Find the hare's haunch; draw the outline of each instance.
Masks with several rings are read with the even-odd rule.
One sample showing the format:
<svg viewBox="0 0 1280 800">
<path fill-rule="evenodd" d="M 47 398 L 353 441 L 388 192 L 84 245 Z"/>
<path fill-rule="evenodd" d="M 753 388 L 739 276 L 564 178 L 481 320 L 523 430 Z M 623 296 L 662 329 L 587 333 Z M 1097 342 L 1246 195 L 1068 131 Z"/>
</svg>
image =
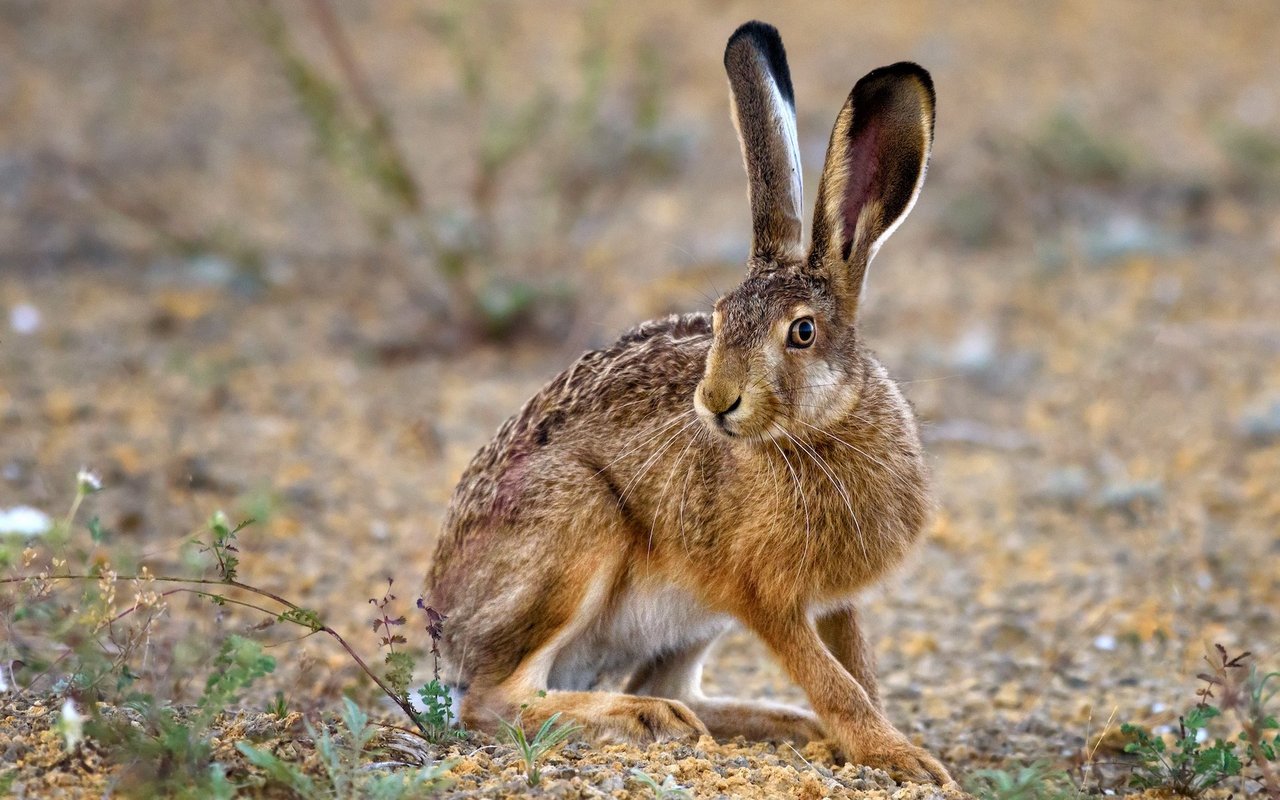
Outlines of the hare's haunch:
<svg viewBox="0 0 1280 800">
<path fill-rule="evenodd" d="M 696 736 L 805 740 L 828 735 L 853 759 L 909 778 L 947 782 L 944 766 L 896 731 L 881 709 L 872 660 L 853 606 L 857 593 L 903 560 L 928 519 L 927 475 L 915 420 L 908 403 L 857 335 L 856 320 L 868 263 L 913 206 L 923 181 L 933 133 L 934 93 L 928 72 L 909 62 L 876 69 L 857 82 L 835 121 L 821 178 L 809 247 L 802 242 L 801 186 L 792 85 L 781 40 L 773 27 L 751 21 L 732 34 L 724 58 L 748 180 L 753 229 L 746 279 L 715 302 L 713 313 L 676 316 L 643 324 L 606 349 L 587 353 L 525 404 L 474 458 L 455 491 L 429 581 L 429 604 L 448 616 L 441 648 L 446 677 L 462 695 L 460 715 L 466 725 L 489 731 L 517 715 L 532 730 L 558 711 L 599 740 L 642 742 Z M 813 709 L 702 695 L 702 660 L 718 635 L 737 623 L 760 637 L 806 693 Z M 607 675 L 629 675 L 624 693 L 591 691 Z"/>
</svg>

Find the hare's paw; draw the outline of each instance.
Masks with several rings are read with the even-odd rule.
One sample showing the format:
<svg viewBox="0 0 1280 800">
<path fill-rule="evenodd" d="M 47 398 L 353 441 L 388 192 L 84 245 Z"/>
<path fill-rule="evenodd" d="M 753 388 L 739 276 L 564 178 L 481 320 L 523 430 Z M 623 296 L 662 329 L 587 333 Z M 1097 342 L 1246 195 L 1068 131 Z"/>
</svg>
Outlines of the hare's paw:
<svg viewBox="0 0 1280 800">
<path fill-rule="evenodd" d="M 896 738 L 892 742 L 858 750 L 854 760 L 861 764 L 883 770 L 896 780 L 944 786 L 952 782 L 952 778 L 940 762 L 922 748 L 914 745 L 902 738 Z"/>
<path fill-rule="evenodd" d="M 602 695 L 601 707 L 596 714 L 591 715 L 588 725 L 599 739 L 640 744 L 697 738 L 708 733 L 707 729 L 689 707 L 678 701 L 660 698 L 623 695 Z"/>
</svg>

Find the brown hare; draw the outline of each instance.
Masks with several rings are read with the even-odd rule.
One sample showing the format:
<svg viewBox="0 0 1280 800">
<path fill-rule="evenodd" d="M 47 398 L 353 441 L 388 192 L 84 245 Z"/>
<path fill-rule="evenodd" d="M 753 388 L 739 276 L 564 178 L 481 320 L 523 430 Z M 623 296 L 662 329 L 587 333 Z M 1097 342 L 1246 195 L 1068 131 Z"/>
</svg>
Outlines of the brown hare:
<svg viewBox="0 0 1280 800">
<path fill-rule="evenodd" d="M 731 35 L 724 58 L 748 179 L 753 231 L 745 281 L 715 302 L 714 311 L 645 322 L 605 349 L 587 353 L 527 402 L 475 457 L 455 490 L 428 583 L 428 602 L 448 617 L 441 646 L 445 675 L 460 696 L 460 717 L 467 726 L 490 731 L 518 714 L 530 729 L 559 711 L 592 738 L 642 743 L 701 735 L 800 740 L 830 736 L 851 760 L 917 780 L 950 781 L 944 766 L 895 729 L 882 709 L 869 650 L 854 605 L 858 593 L 902 561 L 928 519 L 927 471 L 912 409 L 857 334 L 856 319 L 868 263 L 916 202 L 933 140 L 934 96 L 930 75 L 916 64 L 900 63 L 875 70 L 858 81 L 836 119 L 823 169 L 808 251 L 802 246 L 802 188 L 791 81 L 779 33 L 769 25 L 750 21 Z M 702 660 L 716 638 L 736 623 L 757 634 L 806 693 L 814 712 L 774 703 L 702 695 Z M 624 693 L 592 691 L 602 675 L 629 675 Z"/>
</svg>

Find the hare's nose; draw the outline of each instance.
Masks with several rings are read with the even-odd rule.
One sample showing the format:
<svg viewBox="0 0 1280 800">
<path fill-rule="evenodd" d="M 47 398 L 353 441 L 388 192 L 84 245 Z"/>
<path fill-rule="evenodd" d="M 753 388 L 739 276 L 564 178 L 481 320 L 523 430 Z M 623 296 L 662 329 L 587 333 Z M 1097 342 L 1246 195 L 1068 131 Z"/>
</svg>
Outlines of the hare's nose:
<svg viewBox="0 0 1280 800">
<path fill-rule="evenodd" d="M 739 394 L 730 405 L 722 410 L 715 412 L 717 417 L 722 420 L 734 411 L 740 406 L 742 397 Z"/>
</svg>

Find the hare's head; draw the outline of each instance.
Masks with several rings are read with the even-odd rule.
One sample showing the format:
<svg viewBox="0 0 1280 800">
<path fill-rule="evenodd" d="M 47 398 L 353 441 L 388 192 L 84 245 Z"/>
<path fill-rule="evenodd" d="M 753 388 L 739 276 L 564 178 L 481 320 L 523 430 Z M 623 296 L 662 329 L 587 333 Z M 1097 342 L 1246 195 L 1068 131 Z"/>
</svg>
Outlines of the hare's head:
<svg viewBox="0 0 1280 800">
<path fill-rule="evenodd" d="M 750 21 L 731 36 L 725 54 L 733 111 L 748 176 L 753 232 L 747 280 L 715 302 L 714 336 L 702 380 L 695 393 L 695 408 L 713 429 L 727 436 L 762 442 L 786 432 L 804 433 L 804 426 L 821 427 L 848 414 L 857 403 L 864 358 L 856 342 L 855 323 L 867 266 L 883 242 L 909 212 L 923 183 L 933 133 L 934 95 L 929 73 L 913 63 L 901 63 L 875 70 L 857 82 L 835 121 L 820 182 L 808 253 L 802 248 L 802 187 L 792 86 L 781 40 L 773 26 Z"/>
</svg>

